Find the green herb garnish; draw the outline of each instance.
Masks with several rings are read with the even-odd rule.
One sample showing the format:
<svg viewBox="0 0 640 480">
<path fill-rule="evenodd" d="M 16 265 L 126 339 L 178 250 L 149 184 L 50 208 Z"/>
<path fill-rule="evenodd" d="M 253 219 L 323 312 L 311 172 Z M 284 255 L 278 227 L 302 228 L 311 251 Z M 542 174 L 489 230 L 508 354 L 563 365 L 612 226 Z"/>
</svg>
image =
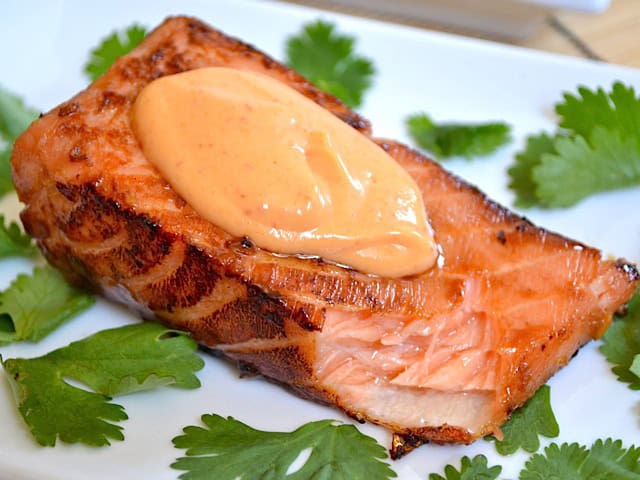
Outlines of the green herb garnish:
<svg viewBox="0 0 640 480">
<path fill-rule="evenodd" d="M 13 222 L 7 226 L 4 216 L 0 213 L 0 259 L 8 257 L 17 256 L 33 257 L 37 252 L 37 250 L 33 244 L 30 237 L 22 232 L 17 224 Z"/>
<path fill-rule="evenodd" d="M 320 89 L 332 94 L 351 107 L 357 107 L 361 105 L 364 92 L 370 87 L 375 70 L 371 60 L 354 53 L 355 38 L 337 33 L 333 24 L 319 20 L 305 25 L 301 32 L 287 40 L 286 46 L 287 62 L 289 66 L 304 76 Z"/>
<path fill-rule="evenodd" d="M 226 480 L 266 478 L 286 478 L 290 480 L 322 479 L 341 480 L 364 479 L 371 480 L 392 478 L 397 476 L 382 459 L 386 458 L 386 451 L 375 440 L 362 434 L 352 425 L 337 424 L 332 419 L 308 423 L 292 432 L 267 432 L 254 429 L 230 417 L 226 418 L 216 415 L 202 415 L 202 421 L 206 427 L 190 426 L 184 428 L 184 435 L 174 438 L 173 442 L 177 448 L 186 449 L 186 457 L 179 458 L 171 467 L 186 471 L 179 478 L 191 480 L 203 480 L 207 479 Z M 309 457 L 296 472 L 286 475 L 293 462 L 307 449 L 311 449 Z"/>
<path fill-rule="evenodd" d="M 515 411 L 510 418 L 501 428 L 504 436 L 502 440 L 495 440 L 497 452 L 503 455 L 509 455 L 521 448 L 530 453 L 536 452 L 540 446 L 539 435 L 551 438 L 559 436 L 559 427 L 552 409 L 550 401 L 550 387 L 544 384 L 523 406 Z M 494 440 L 493 437 L 485 437 L 490 440 Z"/>
<path fill-rule="evenodd" d="M 502 466 L 498 466 L 488 467 L 487 458 L 483 455 L 477 455 L 472 459 L 466 456 L 461 459 L 461 467 L 460 471 L 456 470 L 452 465 L 447 465 L 444 470 L 445 476 L 433 473 L 429 475 L 429 480 L 495 480 L 502 471 Z"/>
<path fill-rule="evenodd" d="M 81 312 L 93 305 L 94 299 L 85 292 L 77 289 L 69 285 L 58 271 L 50 267 L 36 267 L 31 275 L 22 274 L 17 277 L 6 290 L 0 292 L 0 317 L 4 317 L 3 323 L 4 327 L 0 329 L 0 345 L 17 341 L 39 341 L 61 325 Z"/>
<path fill-rule="evenodd" d="M 18 136 L 37 118 L 38 112 L 26 106 L 21 98 L 6 91 L 0 88 L 0 197 L 14 189 L 11 176 L 10 158 L 13 144 Z"/>
<path fill-rule="evenodd" d="M 535 454 L 526 463 L 519 476 L 519 480 L 603 480 L 607 479 L 626 480 L 640 480 L 640 449 L 633 446 L 627 449 L 623 448 L 621 440 L 605 439 L 607 440 L 597 440 L 590 449 L 575 443 L 569 444 L 565 443 L 560 446 L 554 443 L 545 448 L 544 454 Z"/>
<path fill-rule="evenodd" d="M 118 58 L 125 55 L 135 48 L 145 38 L 147 31 L 145 27 L 135 24 L 124 30 L 115 31 L 101 41 L 101 43 L 91 51 L 90 58 L 85 65 L 84 70 L 88 77 L 93 81 L 103 75 Z"/>
<path fill-rule="evenodd" d="M 516 163 L 508 170 L 511 178 L 510 187 L 516 192 L 516 205 L 523 207 L 538 205 L 544 207 L 568 207 L 595 193 L 621 188 L 640 185 L 640 97 L 636 96 L 635 89 L 616 82 L 608 93 L 601 89 L 593 91 L 585 87 L 579 87 L 577 96 L 565 93 L 563 102 L 556 104 L 555 108 L 560 118 L 560 131 L 553 137 L 539 135 L 529 138 L 525 150 L 516 156 Z"/>
<path fill-rule="evenodd" d="M 123 440 L 122 427 L 114 423 L 128 418 L 121 406 L 111 403 L 109 397 L 169 385 L 191 389 L 200 387 L 200 383 L 194 373 L 202 368 L 205 363 L 194 352 L 197 344 L 184 333 L 173 331 L 152 323 L 144 323 L 102 331 L 38 358 L 30 359 L 7 359 L 3 364 L 15 395 L 19 410 L 38 443 L 44 446 L 54 446 L 58 437 L 63 442 L 102 446 L 110 444 L 110 440 Z M 65 379 L 72 379 L 89 387 L 92 392 L 71 385 Z"/>
<path fill-rule="evenodd" d="M 499 147 L 510 141 L 510 127 L 503 123 L 489 123 L 472 125 L 449 123 L 435 124 L 430 117 L 423 113 L 410 116 L 406 122 L 410 135 L 420 148 L 427 150 L 435 155 L 437 159 L 444 159 L 455 156 L 461 156 L 469 159 L 473 157 L 491 154 Z"/>
<path fill-rule="evenodd" d="M 612 370 L 621 382 L 628 383 L 630 389 L 640 390 L 640 376 L 638 370 L 638 362 L 637 358 L 640 353 L 640 289 L 629 303 L 626 315 L 622 317 L 616 316 L 613 323 L 604 336 L 600 349 L 610 363 L 614 365 Z"/>
</svg>

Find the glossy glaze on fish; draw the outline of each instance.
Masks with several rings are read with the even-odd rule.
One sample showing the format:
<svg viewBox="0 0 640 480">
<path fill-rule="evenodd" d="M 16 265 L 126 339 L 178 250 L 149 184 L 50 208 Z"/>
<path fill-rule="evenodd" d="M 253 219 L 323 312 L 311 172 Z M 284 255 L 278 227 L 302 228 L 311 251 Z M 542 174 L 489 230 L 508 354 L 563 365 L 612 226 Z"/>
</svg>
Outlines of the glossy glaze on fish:
<svg viewBox="0 0 640 480">
<path fill-rule="evenodd" d="M 338 406 L 353 417 L 383 425 L 394 433 L 392 456 L 398 457 L 425 441 L 466 443 L 493 432 L 586 342 L 603 334 L 613 314 L 634 294 L 639 272 L 627 262 L 603 260 L 597 250 L 541 229 L 504 209 L 424 156 L 396 142 L 375 140 L 411 174 L 421 189 L 444 262 L 422 275 L 399 279 L 373 277 L 313 259 L 277 256 L 255 247 L 249 239 L 236 238 L 201 218 L 167 183 L 146 160 L 132 132 L 130 109 L 144 85 L 159 77 L 205 66 L 224 66 L 263 72 L 293 87 L 365 135 L 371 135 L 368 122 L 290 70 L 250 46 L 225 35 L 190 17 L 169 18 L 130 54 L 118 60 L 107 73 L 82 92 L 37 120 L 16 142 L 12 158 L 15 185 L 26 207 L 21 219 L 50 262 L 77 284 L 92 288 L 139 311 L 144 316 L 190 332 L 201 343 L 307 398 Z"/>
</svg>

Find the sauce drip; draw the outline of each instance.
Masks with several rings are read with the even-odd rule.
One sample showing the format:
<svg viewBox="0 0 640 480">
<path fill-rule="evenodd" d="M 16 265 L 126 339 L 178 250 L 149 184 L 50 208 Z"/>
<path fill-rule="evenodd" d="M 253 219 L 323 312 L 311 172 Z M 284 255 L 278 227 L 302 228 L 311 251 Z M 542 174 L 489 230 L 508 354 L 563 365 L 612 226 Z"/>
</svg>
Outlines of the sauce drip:
<svg viewBox="0 0 640 480">
<path fill-rule="evenodd" d="M 204 218 L 235 236 L 246 236 L 258 246 L 276 253 L 317 256 L 370 274 L 397 277 L 420 273 L 434 265 L 438 254 L 418 187 L 406 172 L 385 152 L 369 139 L 290 87 L 264 75 L 229 68 L 214 67 L 194 70 L 161 78 L 148 84 L 139 95 L 133 107 L 133 129 L 147 158 L 178 193 Z"/>
</svg>

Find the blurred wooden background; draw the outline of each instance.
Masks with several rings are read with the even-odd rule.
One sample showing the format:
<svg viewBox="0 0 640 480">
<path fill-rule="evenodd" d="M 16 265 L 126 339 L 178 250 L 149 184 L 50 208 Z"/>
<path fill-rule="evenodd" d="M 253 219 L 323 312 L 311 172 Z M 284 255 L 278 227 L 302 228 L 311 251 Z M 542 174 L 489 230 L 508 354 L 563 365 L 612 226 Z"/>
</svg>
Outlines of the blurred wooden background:
<svg viewBox="0 0 640 480">
<path fill-rule="evenodd" d="M 607 62 L 640 68 L 640 0 L 612 0 L 611 7 L 601 14 L 590 14 L 564 11 L 555 13 L 554 17 L 574 35 L 581 42 L 585 45 L 600 59 Z M 546 24 L 533 36 L 522 45 L 542 50 L 579 56 L 586 56 L 583 52 L 564 35 L 559 32 L 552 25 Z"/>
<path fill-rule="evenodd" d="M 528 47 L 545 51 L 581 57 L 640 68 L 640 0 L 612 0 L 608 9 L 600 13 L 589 13 L 566 10 L 554 10 L 547 7 L 520 4 L 511 0 L 458 0 L 449 3 L 445 0 L 429 0 L 431 11 L 429 19 L 419 18 L 409 10 L 419 5 L 419 0 L 287 0 L 291 3 L 302 4 L 333 11 L 400 23 L 423 28 L 460 34 Z M 456 16 L 439 10 L 448 9 L 455 3 L 460 15 Z M 394 9 L 405 9 L 405 14 L 390 12 Z M 494 22 L 487 21 L 488 18 L 495 18 Z"/>
</svg>

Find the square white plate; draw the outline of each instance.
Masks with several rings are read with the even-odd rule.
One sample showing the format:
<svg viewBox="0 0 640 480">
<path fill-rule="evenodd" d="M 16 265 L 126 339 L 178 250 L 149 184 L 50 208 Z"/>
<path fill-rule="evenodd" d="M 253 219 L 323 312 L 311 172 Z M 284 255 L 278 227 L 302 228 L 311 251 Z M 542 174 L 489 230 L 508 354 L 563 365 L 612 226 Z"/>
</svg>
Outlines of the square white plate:
<svg viewBox="0 0 640 480">
<path fill-rule="evenodd" d="M 298 31 L 302 23 L 320 17 L 336 22 L 340 30 L 357 36 L 357 50 L 374 59 L 378 73 L 361 112 L 373 122 L 376 135 L 408 141 L 403 122 L 406 115 L 424 110 L 437 119 L 476 122 L 501 119 L 513 125 L 514 141 L 491 157 L 468 162 L 456 159 L 446 166 L 479 187 L 496 200 L 509 206 L 514 196 L 508 191 L 505 170 L 527 134 L 554 127 L 553 105 L 565 90 L 575 91 L 577 84 L 609 87 L 616 78 L 640 88 L 640 71 L 541 53 L 506 46 L 273 3 L 254 1 L 132 1 L 114 0 L 99 5 L 81 0 L 28 2 L 11 0 L 3 3 L 0 19 L 0 84 L 42 110 L 48 110 L 88 85 L 81 71 L 90 49 L 112 30 L 128 26 L 135 21 L 152 28 L 169 14 L 192 14 L 282 60 L 285 37 Z M 130 415 L 123 424 L 126 440 L 101 449 L 60 444 L 54 448 L 37 447 L 18 414 L 6 378 L 0 378 L 0 479 L 172 479 L 179 475 L 168 466 L 184 452 L 174 449 L 170 441 L 187 425 L 197 424 L 202 413 L 228 414 L 259 429 L 289 431 L 311 420 L 333 418 L 349 422 L 340 412 L 298 399 L 280 388 L 258 379 L 239 379 L 235 368 L 222 361 L 206 356 L 206 367 L 199 375 L 204 385 L 195 392 L 169 388 L 117 398 Z M 621 438 L 628 445 L 640 438 L 640 396 L 617 381 L 593 342 L 551 380 L 553 406 L 562 430 L 557 442 L 578 442 L 589 445 L 597 438 Z M 536 223 L 633 261 L 640 261 L 640 187 L 590 197 L 574 208 L 554 211 L 531 210 L 523 212 Z M 486 454 L 491 463 L 505 466 L 501 478 L 515 478 L 528 455 L 520 453 L 506 458 L 495 454 L 494 445 L 481 440 L 468 447 L 424 446 L 392 465 L 402 479 L 426 479 L 431 471 L 440 473 L 447 462 L 458 466 L 461 455 Z M 39 355 L 102 329 L 138 321 L 121 307 L 102 302 L 37 344 L 19 344 L 0 348 L 4 358 Z M 0 288 L 5 288 L 19 271 L 28 271 L 32 264 L 23 260 L 0 261 Z M 358 427 L 388 447 L 390 436 L 381 428 L 366 424 Z M 0 204 L 0 211 L 17 209 L 9 197 Z"/>
</svg>

